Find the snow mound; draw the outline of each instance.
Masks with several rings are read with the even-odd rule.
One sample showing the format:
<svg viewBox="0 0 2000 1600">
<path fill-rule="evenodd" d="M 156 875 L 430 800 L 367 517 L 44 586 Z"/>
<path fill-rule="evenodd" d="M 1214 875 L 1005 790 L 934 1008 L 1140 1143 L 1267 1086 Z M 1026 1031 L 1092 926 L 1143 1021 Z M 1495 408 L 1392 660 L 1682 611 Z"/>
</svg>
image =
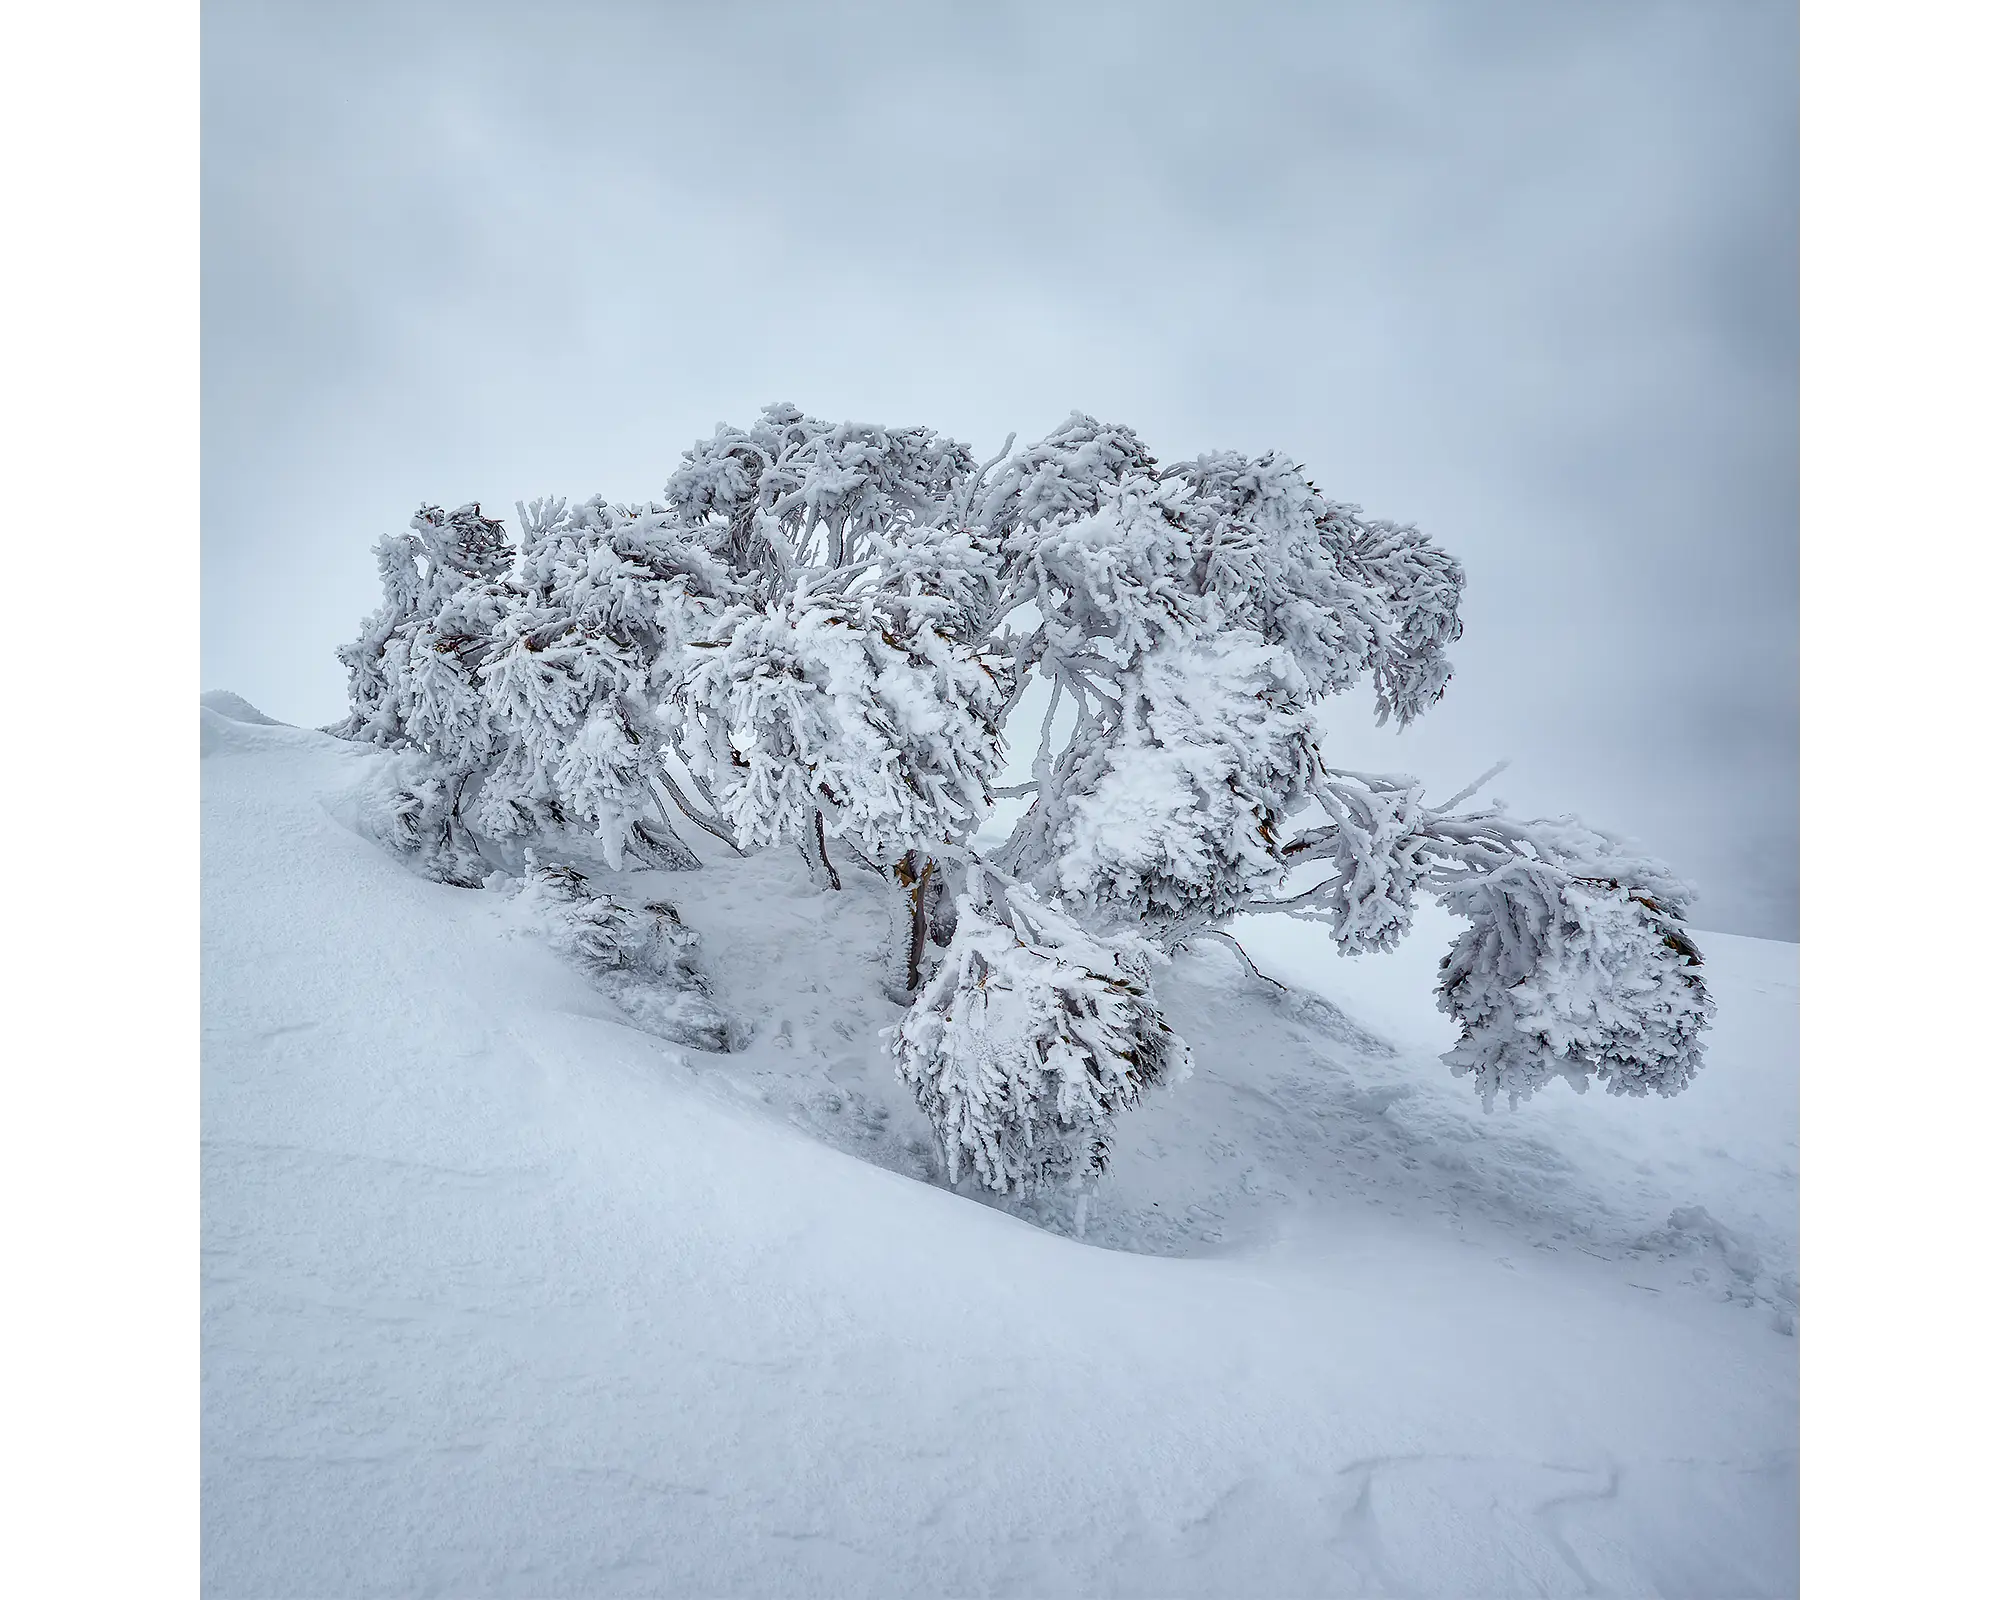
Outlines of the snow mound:
<svg viewBox="0 0 2000 1600">
<path fill-rule="evenodd" d="M 281 726 L 276 720 L 266 715 L 240 696 L 230 690 L 210 690 L 201 695 L 202 706 L 227 719 L 252 725 Z"/>
<path fill-rule="evenodd" d="M 1795 1595 L 1797 1583 L 1797 1298 L 1796 947 L 1704 940 L 1722 1010 L 1706 1072 L 1677 1100 L 1635 1103 L 1557 1091 L 1489 1117 L 1435 1059 L 1451 1035 L 1426 992 L 1446 931 L 1421 924 L 1404 952 L 1338 964 L 1308 930 L 1245 928 L 1244 943 L 1289 995 L 1247 978 L 1225 947 L 1203 946 L 1161 972 L 1161 999 L 1194 1050 L 1194 1077 L 1118 1121 L 1109 1177 L 1078 1240 L 1072 1218 L 976 1202 L 935 1182 L 928 1129 L 883 1054 L 889 891 L 858 871 L 839 895 L 811 890 L 793 851 L 711 860 L 699 872 L 607 875 L 623 901 L 671 900 L 699 944 L 715 1003 L 744 1026 L 736 1052 L 685 1050 L 655 1035 L 515 912 L 511 896 L 425 882 L 357 830 L 352 798 L 385 757 L 214 695 L 203 698 L 203 1553 L 205 1593 L 1401 1594 Z"/>
</svg>

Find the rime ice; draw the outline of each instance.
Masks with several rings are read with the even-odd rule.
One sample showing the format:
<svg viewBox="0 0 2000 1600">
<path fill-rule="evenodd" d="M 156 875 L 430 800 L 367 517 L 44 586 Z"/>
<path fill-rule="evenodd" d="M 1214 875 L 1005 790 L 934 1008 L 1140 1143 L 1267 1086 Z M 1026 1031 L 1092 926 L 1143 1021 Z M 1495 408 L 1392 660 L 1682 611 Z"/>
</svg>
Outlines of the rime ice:
<svg viewBox="0 0 2000 1600">
<path fill-rule="evenodd" d="M 1406 725 L 1446 692 L 1464 574 L 1425 534 L 1329 499 L 1283 454 L 1218 453 L 1163 467 L 1131 430 L 1077 414 L 1041 441 L 986 461 L 929 428 L 826 422 L 776 404 L 749 427 L 722 426 L 687 452 L 656 503 L 537 500 L 518 506 L 519 545 L 478 507 L 426 508 L 377 548 L 385 601 L 346 649 L 351 714 L 335 731 L 395 753 L 361 808 L 373 832 L 437 881 L 469 887 L 525 870 L 535 850 L 590 851 L 609 868 L 695 869 L 686 825 L 741 851 L 796 846 L 812 881 L 837 890 L 843 866 L 894 881 L 903 919 L 888 985 L 913 1006 L 892 1035 L 898 1069 L 931 1120 L 943 1170 L 1010 1194 L 1086 1183 L 1106 1170 L 1114 1115 L 1172 1076 L 1178 1046 L 1146 978 L 1152 962 L 1251 913 L 1276 911 L 1324 925 L 1343 954 L 1394 949 L 1426 896 L 1469 924 L 1442 964 L 1437 999 L 1460 1029 L 1447 1061 L 1484 1099 L 1518 1102 L 1556 1077 L 1623 1095 L 1676 1094 L 1699 1068 L 1712 1004 L 1684 921 L 1692 894 L 1667 868 L 1587 825 L 1428 805 L 1416 780 L 1344 771 L 1317 742 L 1315 704 L 1367 683 L 1380 721 Z M 1004 843 L 976 847 L 1012 731 L 1036 740 L 1029 806 Z M 559 925 L 585 949 L 623 916 L 571 866 Z M 1031 683 L 1043 697 L 1038 727 L 1021 712 Z M 552 905 L 546 868 L 528 899 Z"/>
</svg>

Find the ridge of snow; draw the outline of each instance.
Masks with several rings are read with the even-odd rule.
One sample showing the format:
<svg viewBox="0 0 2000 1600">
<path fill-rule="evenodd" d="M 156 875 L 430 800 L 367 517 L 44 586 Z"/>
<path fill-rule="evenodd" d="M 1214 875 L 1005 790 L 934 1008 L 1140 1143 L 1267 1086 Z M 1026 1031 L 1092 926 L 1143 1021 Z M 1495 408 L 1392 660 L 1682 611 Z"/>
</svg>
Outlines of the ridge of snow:
<svg viewBox="0 0 2000 1600">
<path fill-rule="evenodd" d="M 231 690 L 211 690 L 201 694 L 201 705 L 227 719 L 248 724 L 268 726 L 282 725 Z"/>
</svg>

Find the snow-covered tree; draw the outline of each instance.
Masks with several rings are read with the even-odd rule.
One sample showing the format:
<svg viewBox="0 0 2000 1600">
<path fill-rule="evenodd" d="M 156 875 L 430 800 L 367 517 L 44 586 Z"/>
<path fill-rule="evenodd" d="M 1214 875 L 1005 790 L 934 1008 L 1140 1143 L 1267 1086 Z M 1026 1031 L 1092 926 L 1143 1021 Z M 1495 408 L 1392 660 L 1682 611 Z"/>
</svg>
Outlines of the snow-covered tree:
<svg viewBox="0 0 2000 1600">
<path fill-rule="evenodd" d="M 1531 1094 L 1555 1077 L 1632 1095 L 1677 1093 L 1699 1067 L 1710 1003 L 1684 921 L 1691 893 L 1662 866 L 1582 823 L 1428 805 L 1416 780 L 1345 772 L 1319 747 L 1315 706 L 1366 683 L 1380 721 L 1406 725 L 1446 691 L 1464 576 L 1426 535 L 1326 498 L 1285 455 L 1218 452 L 1164 467 L 1130 429 L 1076 414 L 1044 439 L 987 460 L 929 429 L 825 422 L 781 404 L 695 444 L 652 504 L 538 500 L 519 507 L 519 549 L 476 507 L 420 510 L 409 531 L 377 547 L 385 601 L 347 649 L 351 714 L 336 730 L 401 752 L 376 828 L 441 882 L 474 884 L 547 841 L 590 842 L 610 867 L 698 865 L 677 825 L 685 821 L 737 852 L 788 844 L 828 890 L 841 887 L 841 855 L 894 885 L 905 921 L 890 985 L 912 1004 L 890 1047 L 937 1133 L 942 1169 L 1011 1193 L 1091 1179 L 1108 1157 L 1111 1118 L 1173 1074 L 1181 1052 L 1150 994 L 1150 965 L 1247 912 L 1280 911 L 1324 925 L 1342 954 L 1393 948 L 1423 894 L 1467 922 L 1440 974 L 1439 1003 L 1462 1029 L 1448 1062 L 1491 1105 Z M 1011 732 L 1033 742 L 1029 805 L 1004 842 L 981 840 Z"/>
<path fill-rule="evenodd" d="M 364 622 L 359 637 L 337 653 L 349 678 L 349 716 L 331 731 L 401 751 L 389 792 L 376 797 L 370 814 L 383 841 L 411 856 L 429 877 L 459 886 L 476 887 L 490 870 L 464 812 L 470 780 L 491 755 L 494 742 L 478 672 L 493 648 L 494 632 L 507 608 L 505 577 L 515 553 L 503 524 L 471 503 L 448 513 L 436 506 L 420 506 L 405 532 L 382 538 L 375 550 L 384 593 L 383 605 Z"/>
</svg>

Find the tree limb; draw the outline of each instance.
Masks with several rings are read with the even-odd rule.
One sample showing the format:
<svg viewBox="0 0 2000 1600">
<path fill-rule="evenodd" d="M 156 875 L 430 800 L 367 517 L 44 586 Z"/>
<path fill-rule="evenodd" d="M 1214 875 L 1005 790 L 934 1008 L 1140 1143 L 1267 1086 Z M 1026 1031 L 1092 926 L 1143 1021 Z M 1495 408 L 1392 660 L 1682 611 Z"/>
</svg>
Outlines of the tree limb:
<svg viewBox="0 0 2000 1600">
<path fill-rule="evenodd" d="M 1228 945 L 1235 953 L 1247 972 L 1266 983 L 1270 984 L 1282 992 L 1290 992 L 1288 986 L 1264 973 L 1257 967 L 1237 940 L 1227 932 L 1219 929 L 1208 928 L 1196 930 L 1189 937 L 1210 939 Z"/>
</svg>

